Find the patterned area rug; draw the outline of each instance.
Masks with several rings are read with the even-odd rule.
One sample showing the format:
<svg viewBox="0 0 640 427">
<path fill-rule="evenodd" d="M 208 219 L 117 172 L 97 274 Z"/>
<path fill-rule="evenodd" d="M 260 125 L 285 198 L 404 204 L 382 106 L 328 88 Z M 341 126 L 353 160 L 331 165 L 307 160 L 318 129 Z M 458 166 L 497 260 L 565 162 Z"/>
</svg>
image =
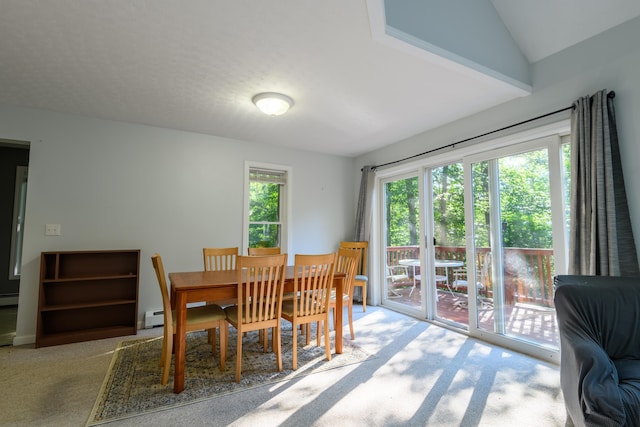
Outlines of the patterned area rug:
<svg viewBox="0 0 640 427">
<path fill-rule="evenodd" d="M 324 347 L 315 346 L 315 330 L 312 330 L 310 346 L 305 346 L 305 337 L 298 335 L 298 370 L 292 371 L 292 357 L 291 324 L 283 322 L 282 343 L 283 372 L 277 372 L 275 353 L 263 353 L 257 332 L 251 332 L 244 339 L 241 383 L 235 383 L 236 331 L 230 327 L 226 369 L 225 373 L 220 371 L 218 354 L 213 356 L 205 332 L 188 333 L 185 372 L 185 390 L 179 394 L 173 394 L 173 363 L 168 385 L 161 386 L 161 369 L 158 365 L 162 346 L 162 337 L 157 337 L 124 341 L 119 343 L 87 424 L 91 426 L 138 415 L 170 408 L 245 390 L 255 387 L 365 361 L 373 357 L 348 340 L 344 338 L 342 355 L 333 353 L 331 361 L 326 361 Z"/>
</svg>

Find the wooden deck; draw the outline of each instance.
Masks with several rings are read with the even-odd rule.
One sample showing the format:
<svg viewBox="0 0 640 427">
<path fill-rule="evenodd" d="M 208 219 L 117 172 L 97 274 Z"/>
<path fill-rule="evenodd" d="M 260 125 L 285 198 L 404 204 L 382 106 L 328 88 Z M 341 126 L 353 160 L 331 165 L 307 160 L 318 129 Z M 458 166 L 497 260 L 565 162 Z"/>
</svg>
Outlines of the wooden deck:
<svg viewBox="0 0 640 427">
<path fill-rule="evenodd" d="M 559 338 L 555 310 L 549 307 L 526 303 L 517 302 L 505 307 L 505 327 L 506 335 L 531 341 L 535 343 L 556 348 L 559 347 Z M 446 289 L 438 289 L 437 317 L 443 320 L 452 321 L 464 325 L 469 325 L 469 312 L 467 306 L 467 294 L 454 293 L 453 295 Z M 487 299 L 478 309 L 478 324 L 480 328 L 490 331 L 494 330 L 495 314 L 491 300 Z M 417 287 L 411 294 L 411 286 L 395 288 L 401 296 L 393 298 L 394 302 L 420 307 L 420 291 Z"/>
<path fill-rule="evenodd" d="M 504 295 L 508 304 L 528 302 L 539 306 L 553 307 L 553 253 L 552 249 L 530 248 L 516 248 L 508 247 L 503 249 L 504 265 L 503 277 L 504 281 Z M 416 259 L 420 257 L 419 246 L 397 246 L 387 247 L 386 258 L 387 266 L 392 267 L 400 265 L 402 259 Z M 485 287 L 487 295 L 491 298 L 493 291 L 493 285 L 491 280 L 490 263 L 487 267 L 487 271 L 483 274 L 485 259 L 490 253 L 490 248 L 476 248 L 476 259 L 473 264 L 480 275 L 479 279 Z M 435 246 L 435 258 L 443 260 L 457 260 L 469 267 L 466 258 L 466 248 L 455 246 Z M 453 269 L 436 268 L 436 275 L 448 274 L 449 283 L 454 282 Z"/>
</svg>

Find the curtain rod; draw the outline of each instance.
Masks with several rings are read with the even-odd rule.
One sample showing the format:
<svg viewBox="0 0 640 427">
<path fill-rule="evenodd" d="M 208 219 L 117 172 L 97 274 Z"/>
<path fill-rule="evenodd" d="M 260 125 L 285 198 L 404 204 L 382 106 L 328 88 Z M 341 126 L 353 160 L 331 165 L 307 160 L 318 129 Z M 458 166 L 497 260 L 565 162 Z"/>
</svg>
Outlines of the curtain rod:
<svg viewBox="0 0 640 427">
<path fill-rule="evenodd" d="M 394 161 L 370 167 L 374 171 L 376 168 L 399 163 L 444 149 L 453 147 L 456 145 L 476 139 L 502 131 L 553 115 L 565 111 L 575 109 L 574 105 L 563 108 L 529 119 L 510 125 L 469 138 L 452 143 L 414 155 Z M 610 91 L 606 96 L 611 99 L 615 98 L 615 91 Z"/>
</svg>

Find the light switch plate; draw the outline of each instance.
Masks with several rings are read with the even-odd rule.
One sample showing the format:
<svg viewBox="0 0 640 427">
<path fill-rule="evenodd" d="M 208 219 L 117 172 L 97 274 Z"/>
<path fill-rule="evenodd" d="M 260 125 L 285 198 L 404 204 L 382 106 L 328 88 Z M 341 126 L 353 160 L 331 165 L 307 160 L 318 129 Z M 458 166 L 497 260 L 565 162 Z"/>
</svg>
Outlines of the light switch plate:
<svg viewBox="0 0 640 427">
<path fill-rule="evenodd" d="M 45 229 L 45 235 L 52 236 L 57 236 L 61 235 L 61 228 L 60 224 L 46 224 Z"/>
</svg>

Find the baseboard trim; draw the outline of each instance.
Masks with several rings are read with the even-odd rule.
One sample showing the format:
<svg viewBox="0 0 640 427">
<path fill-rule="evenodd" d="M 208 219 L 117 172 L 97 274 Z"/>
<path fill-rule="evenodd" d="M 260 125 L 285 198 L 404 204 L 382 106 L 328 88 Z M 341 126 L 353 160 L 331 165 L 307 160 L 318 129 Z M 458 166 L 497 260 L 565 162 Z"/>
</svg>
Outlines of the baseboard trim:
<svg viewBox="0 0 640 427">
<path fill-rule="evenodd" d="M 36 338 L 35 340 L 35 335 L 21 335 L 23 336 L 18 336 L 14 337 L 13 344 L 13 346 L 26 345 L 31 344 L 35 344 Z"/>
<path fill-rule="evenodd" d="M 19 300 L 18 296 L 10 296 L 8 297 L 0 297 L 0 306 L 18 305 L 18 300 Z"/>
</svg>

